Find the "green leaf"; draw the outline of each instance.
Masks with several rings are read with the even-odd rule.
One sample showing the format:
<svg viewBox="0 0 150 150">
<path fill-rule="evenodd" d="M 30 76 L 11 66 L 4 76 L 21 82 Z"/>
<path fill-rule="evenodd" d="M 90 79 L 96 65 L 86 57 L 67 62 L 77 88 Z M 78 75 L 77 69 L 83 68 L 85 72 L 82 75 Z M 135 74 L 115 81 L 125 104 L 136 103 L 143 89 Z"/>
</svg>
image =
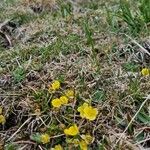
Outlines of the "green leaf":
<svg viewBox="0 0 150 150">
<path fill-rule="evenodd" d="M 92 96 L 92 100 L 96 102 L 100 102 L 104 100 L 105 96 L 105 93 L 103 91 L 99 90 L 97 90 Z"/>
<path fill-rule="evenodd" d="M 140 112 L 137 116 L 137 117 L 141 122 L 145 124 L 149 124 L 150 126 L 150 116 L 144 113 L 145 112 Z"/>
<path fill-rule="evenodd" d="M 11 143 L 10 143 L 5 146 L 5 150 L 17 150 L 17 146 L 15 144 Z"/>
<path fill-rule="evenodd" d="M 130 62 L 129 63 L 125 63 L 124 62 L 123 67 L 126 71 L 137 72 L 139 67 L 137 64 Z"/>
<path fill-rule="evenodd" d="M 16 68 L 16 69 L 13 73 L 13 75 L 15 83 L 21 82 L 24 78 L 25 80 L 25 76 L 26 76 L 24 68 L 20 67 Z"/>
<path fill-rule="evenodd" d="M 124 119 L 121 118 L 117 116 L 114 116 L 116 123 L 124 127 L 125 125 Z"/>
<path fill-rule="evenodd" d="M 150 22 L 150 10 L 149 12 L 150 8 L 150 1 L 148 0 L 141 0 L 140 6 L 139 7 L 141 14 L 143 17 L 145 22 L 148 23 Z"/>
<path fill-rule="evenodd" d="M 57 80 L 59 80 L 60 84 L 61 83 L 65 82 L 65 76 L 63 74 L 59 74 L 61 75 L 58 75 Z"/>
<path fill-rule="evenodd" d="M 30 139 L 39 143 L 41 143 L 41 135 L 38 133 L 36 133 L 32 135 L 31 134 Z"/>
<path fill-rule="evenodd" d="M 61 7 L 61 12 L 63 17 L 66 17 L 72 14 L 72 9 L 73 9 L 71 4 L 69 3 L 64 3 Z"/>
<path fill-rule="evenodd" d="M 136 136 L 136 141 L 140 141 L 144 140 L 145 136 L 144 137 L 144 132 L 142 132 Z"/>
</svg>

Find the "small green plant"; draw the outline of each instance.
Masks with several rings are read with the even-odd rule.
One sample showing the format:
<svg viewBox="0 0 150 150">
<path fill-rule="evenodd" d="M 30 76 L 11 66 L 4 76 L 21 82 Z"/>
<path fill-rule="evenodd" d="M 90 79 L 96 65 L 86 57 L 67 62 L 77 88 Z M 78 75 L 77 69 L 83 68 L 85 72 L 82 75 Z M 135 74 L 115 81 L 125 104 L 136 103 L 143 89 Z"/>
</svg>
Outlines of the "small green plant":
<svg viewBox="0 0 150 150">
<path fill-rule="evenodd" d="M 87 20 L 85 20 L 84 25 L 84 30 L 87 40 L 87 45 L 88 43 L 91 47 L 93 51 L 94 49 L 94 40 L 92 36 L 93 36 L 93 34 L 89 26 L 89 24 Z"/>
<path fill-rule="evenodd" d="M 149 113 L 144 112 L 144 110 L 143 110 L 137 115 L 137 119 L 141 122 L 145 124 L 146 124 L 150 125 L 150 118 L 148 114 Z"/>
<path fill-rule="evenodd" d="M 116 22 L 114 20 L 115 16 L 114 15 L 111 11 L 112 10 L 110 10 L 106 7 L 105 6 L 106 10 L 106 18 L 109 25 L 110 27 L 111 25 L 111 28 L 115 29 L 116 25 Z"/>
<path fill-rule="evenodd" d="M 129 62 L 125 63 L 121 66 L 127 71 L 135 72 L 139 70 L 139 66 L 136 64 L 132 62 Z"/>
<path fill-rule="evenodd" d="M 25 69 L 21 67 L 19 67 L 15 69 L 13 73 L 13 75 L 15 83 L 21 82 L 25 77 Z"/>
<path fill-rule="evenodd" d="M 62 4 L 61 9 L 62 16 L 65 18 L 66 17 L 70 15 L 71 15 L 72 11 L 72 5 L 69 3 L 65 4 Z"/>
<path fill-rule="evenodd" d="M 16 150 L 17 148 L 18 147 L 14 144 L 10 143 L 5 146 L 5 150 Z"/>
<path fill-rule="evenodd" d="M 98 90 L 94 92 L 92 96 L 93 101 L 97 102 L 101 102 L 105 99 L 105 95 L 104 91 L 100 90 Z"/>
<path fill-rule="evenodd" d="M 131 8 L 129 2 L 126 0 L 120 0 L 121 15 L 120 16 L 127 24 L 131 31 L 134 33 L 140 32 L 144 24 L 143 20 L 141 19 L 140 15 L 134 14 L 131 10 Z"/>
<path fill-rule="evenodd" d="M 37 17 L 32 14 L 32 15 L 29 13 L 17 12 L 13 14 L 12 13 L 11 18 L 14 18 L 12 20 L 16 22 L 20 25 L 28 23 L 32 20 L 33 20 Z"/>
<path fill-rule="evenodd" d="M 116 20 L 118 20 L 117 17 L 118 17 L 124 21 L 127 25 L 129 29 L 129 30 L 132 34 L 136 35 L 144 29 L 144 28 L 150 21 L 150 1 L 148 0 L 140 0 L 139 6 L 140 5 L 139 9 L 134 10 L 132 4 L 131 6 L 130 1 L 124 0 L 120 0 L 120 10 L 118 14 L 118 11 L 114 12 L 110 11 L 106 6 L 107 16 L 107 21 L 110 26 L 114 29 L 119 28 L 119 26 Z"/>
<path fill-rule="evenodd" d="M 142 16 L 143 16 L 144 21 L 147 23 L 149 23 L 150 21 L 150 0 L 141 0 L 141 3 L 139 8 Z"/>
</svg>

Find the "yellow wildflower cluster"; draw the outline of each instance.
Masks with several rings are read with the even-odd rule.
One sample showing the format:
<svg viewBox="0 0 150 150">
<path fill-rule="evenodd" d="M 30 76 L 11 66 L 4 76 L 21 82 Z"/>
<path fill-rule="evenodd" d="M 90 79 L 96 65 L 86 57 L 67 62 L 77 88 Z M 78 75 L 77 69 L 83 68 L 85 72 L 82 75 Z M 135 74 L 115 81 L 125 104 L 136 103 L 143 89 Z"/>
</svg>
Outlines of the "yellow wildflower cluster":
<svg viewBox="0 0 150 150">
<path fill-rule="evenodd" d="M 75 104 L 72 101 L 76 102 L 75 91 L 70 89 L 63 91 L 62 90 L 60 86 L 60 82 L 58 80 L 54 80 L 49 87 L 49 91 L 52 97 L 56 96 L 56 98 L 51 100 L 51 104 L 53 107 L 54 108 L 59 108 L 64 105 L 69 106 L 73 106 L 73 108 L 71 111 L 75 112 L 74 114 L 74 116 L 77 111 L 81 113 L 80 114 L 81 118 L 84 118 L 90 120 L 88 121 L 92 121 L 96 119 L 98 112 L 97 108 L 93 108 L 90 104 L 86 103 L 83 103 L 80 107 L 72 105 L 71 104 Z M 94 138 L 90 135 L 88 134 L 82 135 L 84 134 L 80 134 L 79 128 L 77 124 L 73 124 L 67 128 L 65 124 L 63 124 L 59 123 L 61 124 L 57 126 L 61 128 L 59 129 L 62 130 L 64 134 L 59 134 L 63 136 L 65 135 L 67 140 L 68 139 L 73 138 L 70 143 L 74 145 L 73 146 L 80 148 L 82 150 L 86 150 L 88 149 L 88 145 L 92 143 L 93 139 Z M 50 141 L 50 135 L 46 133 L 44 134 L 39 135 L 40 137 L 40 142 L 43 144 L 48 144 Z M 57 145 L 50 149 L 52 150 L 63 150 L 63 147 L 59 144 Z M 37 113 L 41 112 L 39 111 L 41 110 L 37 110 Z M 67 105 L 69 102 L 70 104 L 70 105 Z M 63 109 L 64 110 L 66 107 Z M 68 141 L 67 143 L 69 143 Z M 60 91 L 57 91 L 58 90 Z M 75 101 L 74 100 L 75 98 Z"/>
<path fill-rule="evenodd" d="M 63 104 L 68 104 L 68 98 L 66 96 L 62 96 L 61 95 L 60 100 L 63 106 Z"/>
<path fill-rule="evenodd" d="M 49 87 L 49 92 L 55 91 L 59 89 L 60 87 L 60 82 L 58 80 L 54 80 L 50 86 Z"/>
<path fill-rule="evenodd" d="M 57 146 L 56 144 L 54 148 L 51 148 L 51 150 L 63 150 L 62 146 L 59 144 Z"/>
<path fill-rule="evenodd" d="M 150 69 L 146 68 L 143 68 L 141 72 L 142 75 L 145 76 L 149 76 L 150 74 Z"/>
<path fill-rule="evenodd" d="M 87 150 L 88 147 L 86 142 L 83 140 L 82 139 L 79 143 L 79 145 L 81 149 L 82 150 Z"/>
<path fill-rule="evenodd" d="M 79 146 L 81 150 L 87 150 L 88 149 L 88 145 L 92 143 L 93 139 L 93 137 L 91 135 L 87 134 L 85 135 L 81 135 L 81 139 L 80 140 L 75 138 L 76 139 L 70 139 L 69 142 L 70 143 L 74 145 L 76 147 L 78 147 Z"/>
<path fill-rule="evenodd" d="M 6 121 L 5 117 L 2 115 L 2 107 L 0 107 L 0 124 L 4 124 Z"/>
<path fill-rule="evenodd" d="M 40 141 L 44 144 L 46 144 L 50 142 L 50 137 L 46 132 L 44 135 L 43 133 L 40 137 Z"/>
<path fill-rule="evenodd" d="M 71 143 L 75 145 L 73 146 L 77 146 L 75 147 L 79 146 L 81 150 L 87 150 L 89 144 L 91 144 L 93 140 L 93 137 L 89 134 L 85 134 L 87 135 L 81 135 L 82 140 L 81 138 L 81 140 L 77 139 L 70 140 Z M 64 130 L 64 132 L 66 135 L 75 136 L 79 134 L 79 130 L 76 124 L 74 124 L 74 125 Z"/>
<path fill-rule="evenodd" d="M 95 120 L 98 113 L 98 112 L 97 108 L 94 108 L 87 103 L 85 103 L 79 107 L 78 108 L 78 112 L 80 112 L 80 116 L 83 118 L 85 118 L 91 121 Z"/>
<path fill-rule="evenodd" d="M 72 90 L 66 90 L 66 91 L 63 96 L 59 97 L 61 98 L 56 98 L 51 101 L 52 106 L 56 108 L 58 108 L 62 106 L 63 105 L 64 105 L 68 104 L 69 100 L 69 99 L 74 97 L 74 91 Z M 57 80 L 56 80 L 50 85 L 49 90 L 50 91 L 52 90 L 55 91 L 60 88 L 60 82 Z"/>
<path fill-rule="evenodd" d="M 53 99 L 51 103 L 53 107 L 57 107 L 58 108 L 62 105 L 60 99 L 58 98 L 54 99 Z"/>
<path fill-rule="evenodd" d="M 59 108 L 60 107 L 63 105 L 68 104 L 68 100 L 69 101 L 67 97 L 66 96 L 62 96 L 59 98 L 53 99 L 51 103 L 53 107 Z"/>
<path fill-rule="evenodd" d="M 67 135 L 74 136 L 78 134 L 79 134 L 79 130 L 76 124 L 72 125 L 74 126 L 69 127 L 69 128 L 64 130 L 64 133 Z"/>
<path fill-rule="evenodd" d="M 79 142 L 80 149 L 83 150 L 87 150 L 88 149 L 88 145 L 92 143 L 93 139 L 93 137 L 91 135 L 87 134 L 85 135 L 81 135 L 82 140 Z"/>
<path fill-rule="evenodd" d="M 74 98 L 74 91 L 72 90 L 67 90 L 65 93 L 65 95 L 69 98 Z"/>
</svg>

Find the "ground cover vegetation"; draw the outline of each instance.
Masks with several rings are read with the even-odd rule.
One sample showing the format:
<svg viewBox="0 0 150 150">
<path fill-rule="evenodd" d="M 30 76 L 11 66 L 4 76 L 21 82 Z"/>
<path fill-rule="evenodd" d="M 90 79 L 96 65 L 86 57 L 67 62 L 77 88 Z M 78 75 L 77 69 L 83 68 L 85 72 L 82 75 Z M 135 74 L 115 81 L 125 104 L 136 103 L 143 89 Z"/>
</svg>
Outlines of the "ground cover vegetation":
<svg viewBox="0 0 150 150">
<path fill-rule="evenodd" d="M 66 0 L 1 0 L 0 5 L 0 149 L 11 150 L 138 150 L 150 149 L 150 10 L 150 0 L 144 0 Z"/>
</svg>

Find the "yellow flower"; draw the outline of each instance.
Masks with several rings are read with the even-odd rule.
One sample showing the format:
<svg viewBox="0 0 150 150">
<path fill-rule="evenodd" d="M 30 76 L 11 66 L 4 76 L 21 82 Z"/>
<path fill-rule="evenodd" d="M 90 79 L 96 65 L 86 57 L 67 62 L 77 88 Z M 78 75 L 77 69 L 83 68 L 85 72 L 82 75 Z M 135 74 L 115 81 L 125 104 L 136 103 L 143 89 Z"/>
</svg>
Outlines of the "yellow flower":
<svg viewBox="0 0 150 150">
<path fill-rule="evenodd" d="M 0 115 L 0 124 L 4 124 L 6 121 L 5 117 L 2 115 Z"/>
<path fill-rule="evenodd" d="M 49 143 L 50 139 L 50 136 L 49 135 L 45 133 L 46 134 L 42 134 L 40 138 L 41 138 L 41 142 L 44 144 L 45 144 Z"/>
<path fill-rule="evenodd" d="M 54 145 L 56 146 L 50 150 L 63 150 L 62 146 L 59 144 L 58 145 Z"/>
<path fill-rule="evenodd" d="M 87 150 L 88 147 L 86 142 L 83 140 L 82 139 L 79 143 L 81 150 Z"/>
<path fill-rule="evenodd" d="M 67 135 L 74 136 L 78 134 L 79 132 L 78 128 L 76 124 L 72 125 L 74 126 L 69 127 L 69 128 L 64 130 L 64 133 Z"/>
<path fill-rule="evenodd" d="M 58 80 L 54 80 L 52 84 L 50 85 L 49 90 L 51 93 L 51 90 L 55 91 L 59 89 L 60 87 L 60 82 Z"/>
<path fill-rule="evenodd" d="M 92 143 L 93 139 L 93 137 L 89 134 L 85 134 L 87 135 L 81 135 L 81 138 L 88 144 Z"/>
<path fill-rule="evenodd" d="M 84 110 L 87 106 L 88 108 L 88 103 L 84 103 L 82 106 L 78 107 L 77 111 L 78 110 L 79 113 L 80 111 L 80 115 L 83 119 L 85 117 L 84 112 Z"/>
<path fill-rule="evenodd" d="M 0 107 L 0 114 L 2 114 L 2 107 Z"/>
<path fill-rule="evenodd" d="M 86 103 L 83 104 L 83 105 L 78 108 L 79 113 L 80 111 L 80 116 L 83 118 L 89 119 L 91 121 L 95 120 L 98 113 L 98 112 L 97 108 L 92 108 L 94 107 L 90 106 Z"/>
<path fill-rule="evenodd" d="M 62 104 L 61 100 L 57 98 L 55 99 L 53 99 L 51 103 L 53 107 L 59 108 Z"/>
<path fill-rule="evenodd" d="M 89 107 L 85 107 L 84 112 L 84 114 L 85 118 L 90 120 L 91 121 L 95 120 L 98 113 L 98 112 L 97 108 L 93 108 L 92 106 L 87 106 Z"/>
<path fill-rule="evenodd" d="M 147 68 L 143 68 L 141 72 L 142 75 L 145 76 L 149 76 L 150 74 L 150 70 Z"/>
<path fill-rule="evenodd" d="M 68 98 L 65 96 L 61 96 L 60 99 L 61 103 L 64 104 L 68 104 Z"/>
<path fill-rule="evenodd" d="M 66 96 L 70 98 L 73 98 L 74 96 L 74 91 L 72 90 L 67 90 L 65 93 Z"/>
</svg>

